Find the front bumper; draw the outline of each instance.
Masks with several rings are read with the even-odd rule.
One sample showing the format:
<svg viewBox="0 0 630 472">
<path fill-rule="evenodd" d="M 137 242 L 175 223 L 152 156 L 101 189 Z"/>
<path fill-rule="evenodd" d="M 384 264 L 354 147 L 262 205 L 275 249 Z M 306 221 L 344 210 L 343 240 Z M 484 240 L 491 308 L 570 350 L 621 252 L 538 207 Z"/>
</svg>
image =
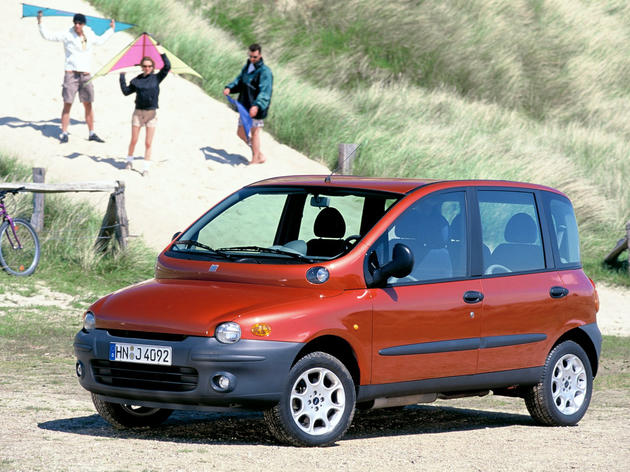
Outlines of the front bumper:
<svg viewBox="0 0 630 472">
<path fill-rule="evenodd" d="M 258 340 L 241 340 L 234 344 L 222 344 L 212 337 L 189 336 L 182 340 L 132 338 L 113 335 L 106 330 L 98 329 L 89 332 L 79 331 L 74 340 L 74 349 L 80 369 L 79 382 L 87 390 L 101 396 L 108 401 L 174 409 L 184 409 L 210 407 L 256 407 L 279 402 L 292 362 L 304 344 Z M 109 361 L 109 347 L 112 342 L 165 346 L 172 347 L 172 366 L 167 367 Z M 215 380 L 218 375 L 226 375 L 231 381 L 228 391 L 217 390 Z"/>
</svg>

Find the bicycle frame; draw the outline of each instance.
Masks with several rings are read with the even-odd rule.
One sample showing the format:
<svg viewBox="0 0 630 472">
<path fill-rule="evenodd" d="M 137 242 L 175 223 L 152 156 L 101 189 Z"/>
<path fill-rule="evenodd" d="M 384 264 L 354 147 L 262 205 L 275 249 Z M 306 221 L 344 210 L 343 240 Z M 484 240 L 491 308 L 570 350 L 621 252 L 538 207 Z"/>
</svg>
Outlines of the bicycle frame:
<svg viewBox="0 0 630 472">
<path fill-rule="evenodd" d="M 7 239 L 9 243 L 13 249 L 23 249 L 23 248 L 15 229 L 15 225 L 12 219 L 6 210 L 4 202 L 4 194 L 0 198 L 0 221 L 2 222 L 7 221 L 11 229 L 12 237 L 7 230 Z"/>
</svg>

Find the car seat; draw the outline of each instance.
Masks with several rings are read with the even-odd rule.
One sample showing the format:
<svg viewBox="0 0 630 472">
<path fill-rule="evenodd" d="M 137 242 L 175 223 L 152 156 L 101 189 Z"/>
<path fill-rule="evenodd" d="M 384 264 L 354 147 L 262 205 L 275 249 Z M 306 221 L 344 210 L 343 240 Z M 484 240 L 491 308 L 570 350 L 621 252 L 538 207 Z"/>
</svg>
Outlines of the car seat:
<svg viewBox="0 0 630 472">
<path fill-rule="evenodd" d="M 412 272 L 411 276 L 418 280 L 427 280 L 447 278 L 452 277 L 452 264 L 450 255 L 447 246 L 447 240 L 449 228 L 448 222 L 443 216 L 436 214 L 421 219 L 416 246 L 412 250 L 417 261 Z"/>
<path fill-rule="evenodd" d="M 538 227 L 532 217 L 525 213 L 517 213 L 510 218 L 505 228 L 504 235 L 505 243 L 499 244 L 492 253 L 491 259 L 492 265 L 498 265 L 506 267 L 511 271 L 523 271 L 541 269 L 545 268 L 544 256 L 541 244 L 536 244 L 539 232 Z"/>
<path fill-rule="evenodd" d="M 346 227 L 343 217 L 339 211 L 332 207 L 327 207 L 320 211 L 315 220 L 313 231 L 317 238 L 312 239 L 307 242 L 307 255 L 331 257 L 338 255 L 344 251 L 345 243 L 344 239 L 340 239 L 345 235 Z"/>
</svg>

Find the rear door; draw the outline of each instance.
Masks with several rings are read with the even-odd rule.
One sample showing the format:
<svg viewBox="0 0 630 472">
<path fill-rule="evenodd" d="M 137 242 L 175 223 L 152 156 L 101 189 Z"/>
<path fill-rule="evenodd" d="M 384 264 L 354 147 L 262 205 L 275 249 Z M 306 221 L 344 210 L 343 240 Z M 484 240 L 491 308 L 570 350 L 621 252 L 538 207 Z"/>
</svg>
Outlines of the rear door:
<svg viewBox="0 0 630 472">
<path fill-rule="evenodd" d="M 540 203 L 535 191 L 507 189 L 490 189 L 477 191 L 483 249 L 483 277 L 481 282 L 484 299 L 478 373 L 517 369 L 538 366 L 543 363 L 552 341 L 551 334 L 557 331 L 559 314 L 563 312 L 566 301 L 561 290 L 562 282 L 554 268 L 553 259 L 550 248 L 542 243 L 549 238 L 541 219 Z"/>
</svg>

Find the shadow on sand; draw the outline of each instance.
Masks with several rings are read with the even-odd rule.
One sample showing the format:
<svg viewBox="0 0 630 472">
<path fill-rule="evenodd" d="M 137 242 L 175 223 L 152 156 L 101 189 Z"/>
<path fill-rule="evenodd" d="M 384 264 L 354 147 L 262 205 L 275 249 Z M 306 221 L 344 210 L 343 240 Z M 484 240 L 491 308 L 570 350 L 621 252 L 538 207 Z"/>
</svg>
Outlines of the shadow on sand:
<svg viewBox="0 0 630 472">
<path fill-rule="evenodd" d="M 175 411 L 164 424 L 150 429 L 126 430 L 117 430 L 98 415 L 94 415 L 47 421 L 37 424 L 40 429 L 105 438 L 123 438 L 142 439 L 193 444 L 241 444 L 276 445 L 277 443 L 268 431 L 262 414 L 258 412 L 237 411 L 219 412 Z M 455 431 L 465 431 L 515 426 L 536 426 L 529 415 L 438 406 L 415 405 L 399 409 L 387 409 L 363 411 L 357 411 L 352 424 L 344 437 L 348 439 L 444 433 Z"/>
<path fill-rule="evenodd" d="M 221 149 L 216 149 L 209 146 L 205 146 L 207 147 L 200 148 L 206 160 L 212 160 L 218 163 L 223 164 L 227 164 L 233 166 L 235 166 L 243 164 L 247 165 L 249 163 L 248 159 L 241 155 L 237 154 L 228 154 L 225 150 Z"/>
<path fill-rule="evenodd" d="M 60 119 L 58 118 L 49 120 L 31 121 L 25 121 L 16 117 L 0 117 L 0 126 L 7 126 L 13 128 L 20 128 L 29 127 L 41 133 L 44 137 L 57 139 L 60 133 Z M 74 125 L 78 124 L 82 124 L 85 122 L 71 119 L 70 124 Z"/>
<path fill-rule="evenodd" d="M 69 154 L 62 156 L 68 159 L 75 159 L 81 156 L 87 157 L 93 160 L 94 162 L 107 164 L 117 169 L 123 170 L 126 164 L 126 160 L 121 159 L 117 159 L 109 157 L 107 158 L 99 156 L 93 155 L 86 155 L 78 152 L 74 152 Z"/>
</svg>

